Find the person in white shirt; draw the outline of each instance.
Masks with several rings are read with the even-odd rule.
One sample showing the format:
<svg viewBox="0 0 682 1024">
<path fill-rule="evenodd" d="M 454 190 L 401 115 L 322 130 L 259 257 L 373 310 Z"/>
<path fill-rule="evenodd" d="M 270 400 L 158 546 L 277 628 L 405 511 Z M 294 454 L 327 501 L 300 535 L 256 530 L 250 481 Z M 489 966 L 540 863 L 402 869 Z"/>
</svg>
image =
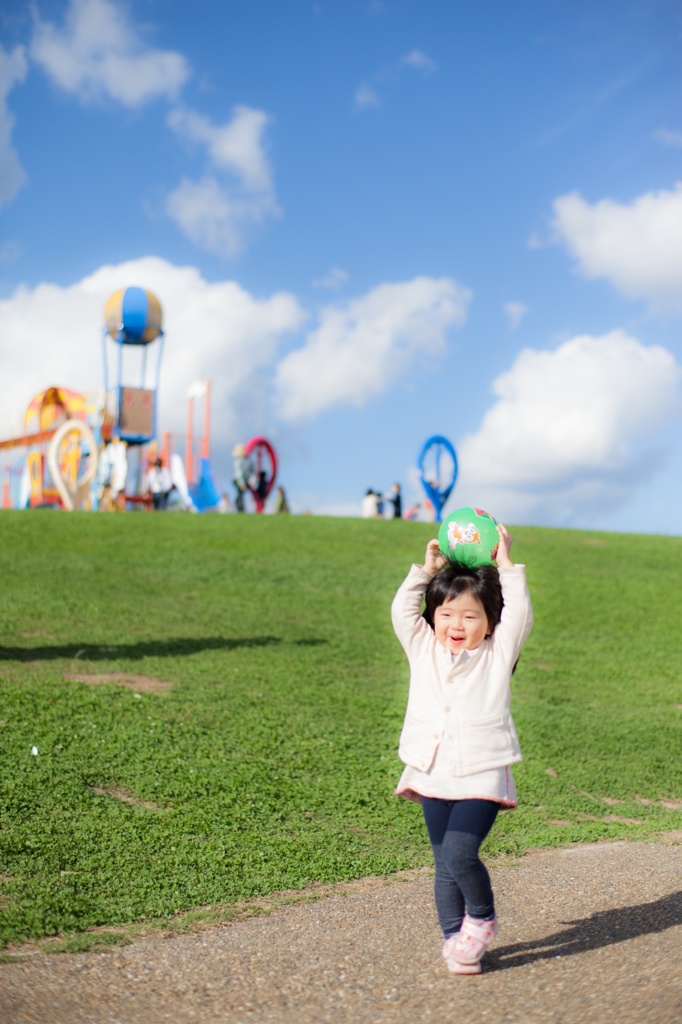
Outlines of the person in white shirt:
<svg viewBox="0 0 682 1024">
<path fill-rule="evenodd" d="M 162 460 L 159 456 L 150 467 L 147 473 L 147 491 L 151 496 L 154 510 L 163 510 L 167 508 L 169 496 L 173 488 L 173 484 L 169 470 L 163 466 Z"/>
<path fill-rule="evenodd" d="M 362 500 L 361 509 L 361 514 L 363 518 L 381 518 L 379 513 L 376 493 L 372 489 L 368 489 Z"/>
<path fill-rule="evenodd" d="M 406 765 L 395 793 L 421 804 L 436 864 L 435 897 L 439 921 L 444 937 L 443 956 L 452 974 L 480 974 L 482 957 L 498 931 L 490 877 L 478 854 L 480 846 L 492 827 L 499 809 L 516 807 L 516 795 L 510 766 L 522 759 L 510 706 L 510 681 L 523 644 L 532 627 L 532 610 L 525 580 L 525 565 L 515 565 L 510 559 L 511 538 L 505 527 L 499 524 L 498 564 L 472 568 L 444 558 L 435 539 L 427 545 L 424 566 L 413 565 L 392 603 L 392 623 L 410 664 L 410 683 L 407 710 L 398 753 Z"/>
</svg>

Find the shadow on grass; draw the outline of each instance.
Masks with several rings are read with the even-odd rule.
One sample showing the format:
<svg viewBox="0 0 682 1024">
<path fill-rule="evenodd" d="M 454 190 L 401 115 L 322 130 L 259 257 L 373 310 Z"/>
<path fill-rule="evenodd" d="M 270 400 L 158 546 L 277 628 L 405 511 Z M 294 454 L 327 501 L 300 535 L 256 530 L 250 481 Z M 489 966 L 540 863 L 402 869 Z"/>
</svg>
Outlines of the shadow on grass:
<svg viewBox="0 0 682 1024">
<path fill-rule="evenodd" d="M 281 643 L 281 638 L 269 636 L 262 637 L 232 638 L 212 637 L 141 641 L 136 643 L 100 644 L 76 644 L 46 645 L 31 647 L 0 647 L 0 661 L 5 660 L 24 662 L 41 661 L 60 659 L 77 659 L 85 662 L 89 661 L 127 659 L 141 659 L 147 657 L 174 657 L 191 655 L 208 650 L 231 650 L 239 648 L 257 648 Z"/>
<path fill-rule="evenodd" d="M 488 955 L 489 970 L 503 970 L 523 966 L 539 961 L 578 954 L 648 934 L 654 934 L 682 924 L 682 892 L 677 892 L 650 903 L 598 912 L 583 920 L 564 922 L 569 927 L 539 940 L 494 948 Z"/>
</svg>

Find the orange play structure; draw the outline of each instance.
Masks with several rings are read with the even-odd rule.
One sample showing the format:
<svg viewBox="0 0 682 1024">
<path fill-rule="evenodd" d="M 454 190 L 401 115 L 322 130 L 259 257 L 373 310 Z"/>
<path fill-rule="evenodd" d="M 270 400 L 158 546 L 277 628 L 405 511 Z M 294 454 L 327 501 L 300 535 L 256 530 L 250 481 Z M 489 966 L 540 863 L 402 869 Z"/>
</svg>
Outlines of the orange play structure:
<svg viewBox="0 0 682 1024">
<path fill-rule="evenodd" d="M 65 388 L 51 387 L 38 394 L 30 403 L 25 416 L 25 429 L 29 447 L 27 461 L 31 486 L 30 505 L 61 504 L 60 493 L 49 471 L 46 442 L 35 444 L 32 435 L 51 433 L 51 441 L 58 428 L 69 419 L 86 420 L 86 400 L 81 394 Z M 75 483 L 80 456 L 75 431 L 66 441 L 60 461 L 64 476 Z"/>
<path fill-rule="evenodd" d="M 24 434 L 12 439 L 0 441 L 0 449 L 25 449 L 30 489 L 28 504 L 32 507 L 51 505 L 71 508 L 83 503 L 83 486 L 85 478 L 90 482 L 97 465 L 97 448 L 94 436 L 88 424 L 88 413 L 92 408 L 85 396 L 70 389 L 53 386 L 41 392 L 30 401 L 24 420 Z M 9 482 L 7 477 L 3 489 L 3 507 L 10 507 Z"/>
</svg>

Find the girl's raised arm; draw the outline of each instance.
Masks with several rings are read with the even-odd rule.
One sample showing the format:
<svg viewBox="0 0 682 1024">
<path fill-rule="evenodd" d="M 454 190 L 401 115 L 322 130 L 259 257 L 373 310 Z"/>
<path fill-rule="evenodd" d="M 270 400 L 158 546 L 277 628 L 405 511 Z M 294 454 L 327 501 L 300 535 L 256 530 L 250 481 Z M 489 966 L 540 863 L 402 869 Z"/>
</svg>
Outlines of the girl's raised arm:
<svg viewBox="0 0 682 1024">
<path fill-rule="evenodd" d="M 513 539 L 503 524 L 497 524 L 497 531 L 499 538 L 499 542 L 497 554 L 495 560 L 498 568 L 513 568 L 514 564 L 510 556 Z"/>
<path fill-rule="evenodd" d="M 414 564 L 396 594 L 391 607 L 392 621 L 396 634 L 408 656 L 415 647 L 429 642 L 433 637 L 433 632 L 422 616 L 421 609 L 424 594 L 431 579 L 442 565 L 444 560 L 438 549 L 438 540 L 434 539 L 428 543 L 423 566 Z"/>
<path fill-rule="evenodd" d="M 433 577 L 445 563 L 445 559 L 439 548 L 439 540 L 436 538 L 428 542 L 426 550 L 423 569 Z"/>
<path fill-rule="evenodd" d="M 525 568 L 522 564 L 517 565 L 511 560 L 510 551 L 512 544 L 512 537 L 502 524 L 498 524 L 497 529 L 500 540 L 496 560 L 497 566 L 500 571 L 500 580 L 504 601 L 501 620 L 494 633 L 494 640 L 497 646 L 507 651 L 507 655 L 512 663 L 517 660 L 521 647 L 529 633 L 532 625 L 532 608 L 525 580 Z"/>
</svg>

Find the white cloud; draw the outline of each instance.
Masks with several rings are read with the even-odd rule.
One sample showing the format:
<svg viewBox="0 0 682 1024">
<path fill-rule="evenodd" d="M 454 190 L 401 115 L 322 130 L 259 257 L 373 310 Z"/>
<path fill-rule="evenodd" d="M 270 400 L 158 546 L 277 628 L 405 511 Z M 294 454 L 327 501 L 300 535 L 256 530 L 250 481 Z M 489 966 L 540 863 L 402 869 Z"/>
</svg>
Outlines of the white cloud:
<svg viewBox="0 0 682 1024">
<path fill-rule="evenodd" d="M 414 49 L 395 62 L 390 66 L 382 69 L 371 76 L 371 81 L 384 87 L 388 84 L 394 85 L 404 77 L 405 69 L 420 72 L 426 76 L 434 74 L 438 69 L 438 65 L 420 49 Z M 382 100 L 379 93 L 373 84 L 365 81 L 357 88 L 354 98 L 355 105 L 360 109 L 373 109 L 381 106 Z"/>
<path fill-rule="evenodd" d="M 579 270 L 589 278 L 605 278 L 621 293 L 631 298 L 644 298 L 657 307 L 682 310 L 682 184 L 677 184 L 674 190 L 645 193 L 627 206 L 606 198 L 590 206 L 576 191 L 554 200 L 554 227 L 560 240 L 564 243 L 577 261 Z"/>
<path fill-rule="evenodd" d="M 223 125 L 214 126 L 207 117 L 185 108 L 174 109 L 168 116 L 168 124 L 180 137 L 205 146 L 212 164 L 218 168 L 232 172 L 248 190 L 269 193 L 272 189 L 272 174 L 264 151 L 262 135 L 270 119 L 265 112 L 245 106 L 236 106 L 231 119 Z"/>
<path fill-rule="evenodd" d="M 370 109 L 379 107 L 381 103 L 379 96 L 374 88 L 364 82 L 357 88 L 354 99 L 356 106 L 361 109 Z"/>
<path fill-rule="evenodd" d="M 527 245 L 530 250 L 540 250 L 548 247 L 550 243 L 543 238 L 536 230 L 532 230 L 527 241 Z"/>
<path fill-rule="evenodd" d="M 8 53 L 0 43 L 0 206 L 10 202 L 21 188 L 25 180 L 25 174 L 18 157 L 12 145 L 12 133 L 15 121 L 7 106 L 7 97 L 15 84 L 23 82 L 27 74 L 28 66 L 23 47 L 18 46 Z"/>
<path fill-rule="evenodd" d="M 421 71 L 428 75 L 435 73 L 438 69 L 437 63 L 430 58 L 422 51 L 418 49 L 414 49 L 407 54 L 403 59 L 402 63 L 414 70 Z"/>
<path fill-rule="evenodd" d="M 504 309 L 511 330 L 517 330 L 528 311 L 528 307 L 521 302 L 511 301 L 505 304 Z"/>
<path fill-rule="evenodd" d="M 654 138 L 666 146 L 674 148 L 682 148 L 682 131 L 673 131 L 665 129 L 658 129 L 654 134 Z"/>
<path fill-rule="evenodd" d="M 348 281 L 349 275 L 343 268 L 334 267 L 329 270 L 327 274 L 320 278 L 313 281 L 313 286 L 317 288 L 335 290 L 339 289 Z"/>
<path fill-rule="evenodd" d="M 157 295 L 163 307 L 165 338 L 159 397 L 159 426 L 183 435 L 186 427 L 187 391 L 194 381 L 209 378 L 213 381 L 214 441 L 239 439 L 262 427 L 268 416 L 267 372 L 275 360 L 283 334 L 300 329 L 305 315 L 293 295 L 281 292 L 260 300 L 253 297 L 234 281 L 206 282 L 194 267 L 177 267 L 161 259 L 150 257 L 114 266 L 105 266 L 67 288 L 45 283 L 30 289 L 21 286 L 8 298 L 0 301 L 0 363 L 3 369 L 4 398 L 0 412 L 0 437 L 15 436 L 22 428 L 23 415 L 31 397 L 52 384 L 90 392 L 103 386 L 102 346 L 103 310 L 107 298 L 117 289 L 131 285 L 148 288 Z M 126 382 L 137 384 L 137 352 L 131 351 L 129 368 L 135 378 Z"/>
<path fill-rule="evenodd" d="M 146 47 L 121 6 L 107 0 L 69 0 L 63 28 L 41 20 L 38 13 L 29 54 L 61 88 L 85 101 L 108 97 L 130 107 L 138 107 L 161 96 L 174 100 L 190 73 L 188 63 L 181 53 Z"/>
<path fill-rule="evenodd" d="M 266 155 L 262 136 L 270 118 L 263 112 L 244 106 L 234 108 L 232 118 L 223 125 L 213 125 L 207 117 L 183 108 L 172 111 L 168 118 L 168 124 L 179 137 L 206 148 L 208 159 L 214 172 L 197 181 L 185 179 L 166 197 L 166 213 L 197 247 L 231 258 L 240 251 L 250 228 L 280 213 L 273 187 L 271 170 Z"/>
<path fill-rule="evenodd" d="M 180 184 L 166 199 L 166 212 L 188 238 L 198 247 L 225 257 L 233 257 L 242 249 L 246 231 L 267 217 L 277 215 L 279 211 L 273 199 L 268 195 L 234 193 L 231 189 L 210 175 L 198 181 L 182 180 Z"/>
<path fill-rule="evenodd" d="M 478 505 L 503 520 L 584 526 L 624 504 L 637 488 L 660 468 L 662 453 L 655 436 L 682 416 L 680 385 L 682 370 L 668 350 L 654 346 L 648 347 L 620 329 L 599 337 L 581 334 L 552 351 L 523 350 L 511 368 L 492 383 L 496 399 L 476 433 L 465 437 L 458 447 L 460 477 L 449 506 Z"/>
<path fill-rule="evenodd" d="M 408 282 L 380 285 L 364 296 L 346 303 L 322 308 L 319 326 L 308 337 L 305 347 L 287 355 L 277 367 L 276 382 L 284 418 L 292 420 L 314 416 L 330 407 L 343 404 L 362 406 L 372 396 L 382 393 L 423 355 L 430 356 L 445 352 L 447 329 L 465 322 L 471 292 L 450 278 L 436 279 L 421 277 Z"/>
</svg>

